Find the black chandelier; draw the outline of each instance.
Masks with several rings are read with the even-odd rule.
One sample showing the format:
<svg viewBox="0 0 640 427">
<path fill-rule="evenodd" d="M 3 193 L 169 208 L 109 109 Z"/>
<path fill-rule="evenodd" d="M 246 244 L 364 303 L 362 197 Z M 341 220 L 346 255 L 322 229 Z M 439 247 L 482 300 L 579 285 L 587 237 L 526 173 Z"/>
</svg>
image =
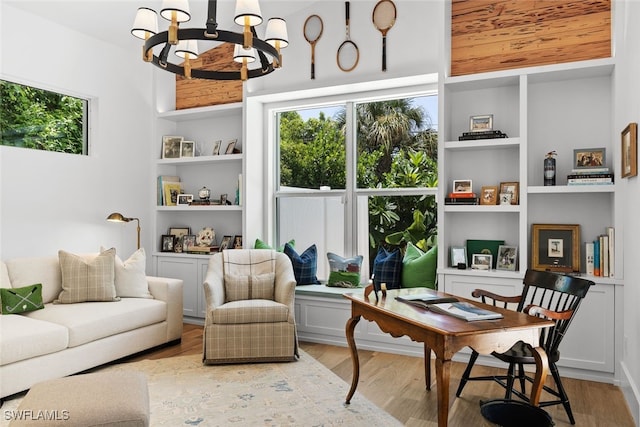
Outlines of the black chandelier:
<svg viewBox="0 0 640 427">
<path fill-rule="evenodd" d="M 143 61 L 152 63 L 162 69 L 187 78 L 194 78 L 218 80 L 244 80 L 268 75 L 283 64 L 280 50 L 288 46 L 286 23 L 283 18 L 272 18 L 268 20 L 264 41 L 257 36 L 255 27 L 263 22 L 258 0 L 236 0 L 234 23 L 243 26 L 243 33 L 218 29 L 218 24 L 216 18 L 217 0 L 208 0 L 208 16 L 205 28 L 179 28 L 180 24 L 189 21 L 191 17 L 189 10 L 188 0 L 163 0 L 160 16 L 172 23 L 166 31 L 158 32 L 157 12 L 144 6 L 138 9 L 131 33 L 136 37 L 145 41 L 143 47 Z M 192 68 L 191 60 L 198 58 L 198 40 L 213 42 L 226 42 L 235 44 L 233 60 L 241 64 L 241 71 L 216 70 Z M 174 52 L 176 56 L 183 59 L 183 64 L 171 63 L 168 57 L 172 46 L 176 46 Z M 249 69 L 247 64 L 255 61 L 257 56 L 260 61 L 260 67 Z M 153 50 L 158 45 L 164 45 L 157 56 Z"/>
</svg>

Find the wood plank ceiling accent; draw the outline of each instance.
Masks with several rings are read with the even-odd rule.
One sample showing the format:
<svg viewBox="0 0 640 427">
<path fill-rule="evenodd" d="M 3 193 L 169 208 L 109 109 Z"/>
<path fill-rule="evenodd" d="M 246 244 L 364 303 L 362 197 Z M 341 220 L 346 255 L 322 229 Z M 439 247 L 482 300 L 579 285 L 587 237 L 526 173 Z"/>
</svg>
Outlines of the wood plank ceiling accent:
<svg viewBox="0 0 640 427">
<path fill-rule="evenodd" d="M 237 102 L 243 101 L 243 88 L 242 81 L 238 80 L 221 81 L 223 80 L 188 79 L 176 75 L 176 110 Z M 240 70 L 241 65 L 233 61 L 234 43 L 224 43 L 201 54 L 196 60 L 191 60 L 192 68 L 202 68 L 212 70 Z"/>
<path fill-rule="evenodd" d="M 611 53 L 611 0 L 452 0 L 451 33 L 451 76 L 465 75 L 491 71 L 610 57 Z"/>
</svg>

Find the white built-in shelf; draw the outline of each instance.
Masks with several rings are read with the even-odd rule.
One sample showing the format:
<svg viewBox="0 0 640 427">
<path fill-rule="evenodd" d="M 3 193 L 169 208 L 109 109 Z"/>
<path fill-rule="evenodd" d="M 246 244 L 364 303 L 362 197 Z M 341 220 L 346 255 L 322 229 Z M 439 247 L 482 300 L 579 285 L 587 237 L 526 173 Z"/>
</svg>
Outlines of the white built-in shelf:
<svg viewBox="0 0 640 427">
<path fill-rule="evenodd" d="M 175 158 L 163 159 L 158 159 L 157 162 L 158 165 L 187 165 L 210 164 L 238 161 L 242 161 L 243 157 L 242 152 L 237 154 L 223 154 L 219 155 Z"/>
<path fill-rule="evenodd" d="M 445 212 L 461 212 L 484 213 L 496 213 L 519 212 L 522 210 L 521 205 L 459 205 L 453 204 L 451 205 L 445 205 L 444 208 Z"/>
<path fill-rule="evenodd" d="M 520 144 L 520 139 L 516 137 L 511 138 L 506 138 L 484 139 L 476 140 L 454 141 L 447 141 L 444 145 L 445 149 L 453 151 L 458 150 L 474 150 L 503 148 L 518 147 Z"/>
<path fill-rule="evenodd" d="M 554 194 L 589 193 L 615 193 L 615 185 L 607 184 L 609 185 L 576 185 L 570 186 L 566 185 L 556 186 L 529 186 L 527 190 L 529 194 Z"/>
<path fill-rule="evenodd" d="M 177 122 L 182 121 L 197 120 L 213 116 L 220 117 L 237 115 L 242 113 L 242 102 L 237 102 L 233 103 L 202 107 L 179 110 L 175 110 L 157 113 L 157 118 L 165 119 Z"/>
<path fill-rule="evenodd" d="M 209 211 L 242 211 L 242 205 L 204 205 L 200 206 L 196 205 L 194 206 L 156 206 L 156 210 L 159 211 L 175 212 L 182 211 L 188 212 Z"/>
</svg>

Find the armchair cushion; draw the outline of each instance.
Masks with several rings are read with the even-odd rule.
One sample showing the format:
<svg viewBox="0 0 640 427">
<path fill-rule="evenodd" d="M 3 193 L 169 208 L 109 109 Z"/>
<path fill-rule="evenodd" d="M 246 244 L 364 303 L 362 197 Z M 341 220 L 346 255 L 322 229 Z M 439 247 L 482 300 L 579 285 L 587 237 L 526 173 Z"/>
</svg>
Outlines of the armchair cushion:
<svg viewBox="0 0 640 427">
<path fill-rule="evenodd" d="M 252 300 L 246 300 L 229 302 L 215 309 L 212 314 L 212 323 L 217 324 L 237 324 L 260 323 L 288 322 L 289 310 L 287 306 L 270 300 L 264 300 L 254 299 Z"/>
<path fill-rule="evenodd" d="M 258 275 L 241 275 L 225 274 L 224 278 L 225 298 L 225 302 L 242 300 L 259 299 L 274 300 L 275 273 L 267 273 Z"/>
</svg>

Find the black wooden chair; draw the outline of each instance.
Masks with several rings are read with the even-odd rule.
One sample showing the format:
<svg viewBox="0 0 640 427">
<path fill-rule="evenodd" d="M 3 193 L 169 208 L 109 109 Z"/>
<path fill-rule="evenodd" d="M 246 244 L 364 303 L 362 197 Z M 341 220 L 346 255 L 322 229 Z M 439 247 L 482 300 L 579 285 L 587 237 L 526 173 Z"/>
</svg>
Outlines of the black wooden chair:
<svg viewBox="0 0 640 427">
<path fill-rule="evenodd" d="M 550 371 L 555 382 L 556 390 L 545 385 L 544 390 L 558 399 L 540 402 L 541 407 L 559 404 L 563 404 L 571 424 L 575 424 L 568 397 L 563 387 L 556 363 L 560 358 L 559 347 L 583 299 L 594 282 L 589 280 L 550 272 L 527 270 L 523 281 L 524 287 L 521 296 L 505 297 L 479 289 L 473 290 L 472 295 L 485 303 L 507 308 L 509 304 L 517 304 L 516 310 L 554 320 L 555 326 L 542 331 L 540 338 L 540 345 L 547 353 Z M 530 400 L 525 393 L 525 381 L 533 382 L 533 378 L 525 374 L 524 364 L 535 364 L 530 345 L 519 342 L 504 353 L 492 353 L 493 356 L 509 365 L 506 375 L 498 375 L 471 377 L 471 371 L 479 355 L 474 350 L 462 377 L 455 396 L 459 397 L 468 381 L 494 380 L 506 389 L 505 399 L 511 399 L 512 394 L 526 401 Z M 520 383 L 520 391 L 513 387 L 516 376 L 517 365 L 517 377 Z"/>
</svg>

